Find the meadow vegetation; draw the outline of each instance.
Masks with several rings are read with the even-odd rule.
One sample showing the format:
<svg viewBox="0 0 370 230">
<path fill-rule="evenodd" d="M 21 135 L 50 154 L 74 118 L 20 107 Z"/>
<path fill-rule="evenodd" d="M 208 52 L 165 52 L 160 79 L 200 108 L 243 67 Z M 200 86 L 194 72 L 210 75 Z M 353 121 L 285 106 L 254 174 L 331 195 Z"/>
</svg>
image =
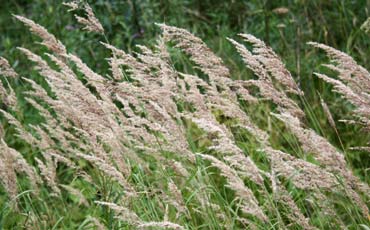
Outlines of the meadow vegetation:
<svg viewBox="0 0 370 230">
<path fill-rule="evenodd" d="M 32 3 L 12 1 L 2 4 L 0 15 L 0 229 L 369 229 L 370 110 L 370 26 L 368 1 L 194 1 L 78 1 L 64 2 L 39 0 Z"/>
</svg>

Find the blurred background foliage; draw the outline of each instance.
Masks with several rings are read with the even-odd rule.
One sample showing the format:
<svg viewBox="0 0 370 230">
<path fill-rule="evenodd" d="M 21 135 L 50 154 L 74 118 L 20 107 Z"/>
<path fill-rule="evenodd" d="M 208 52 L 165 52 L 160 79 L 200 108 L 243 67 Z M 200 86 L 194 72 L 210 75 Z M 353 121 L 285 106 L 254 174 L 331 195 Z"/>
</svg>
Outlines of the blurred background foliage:
<svg viewBox="0 0 370 230">
<path fill-rule="evenodd" d="M 13 18 L 11 14 L 18 14 L 28 17 L 46 28 L 65 44 L 69 52 L 78 54 L 93 69 L 104 75 L 109 73 L 106 59 L 110 54 L 98 41 L 108 41 L 112 44 L 131 53 L 136 51 L 135 44 L 142 44 L 154 47 L 160 31 L 154 22 L 162 23 L 187 29 L 204 40 L 211 49 L 225 61 L 235 79 L 254 77 L 246 68 L 234 48 L 225 38 L 230 37 L 236 39 L 238 33 L 250 33 L 263 40 L 277 52 L 298 82 L 305 93 L 305 108 L 314 114 L 314 119 L 307 123 L 340 148 L 339 138 L 328 124 L 319 102 L 319 94 L 328 104 L 336 120 L 348 118 L 351 106 L 331 91 L 330 86 L 312 77 L 314 71 L 326 72 L 320 65 L 328 61 L 324 54 L 305 44 L 310 40 L 326 44 L 349 54 L 360 64 L 369 70 L 370 66 L 370 37 L 368 33 L 360 29 L 361 25 L 370 15 L 370 0 L 362 0 L 229 0 L 132 0 L 122 1 L 108 0 L 88 1 L 106 30 L 106 37 L 81 31 L 80 27 L 73 16 L 74 12 L 68 12 L 62 1 L 39 0 L 35 1 L 21 0 L 10 0 L 1 2 L 0 15 L 0 56 L 6 57 L 20 74 L 42 83 L 42 79 L 31 69 L 31 65 L 15 47 L 22 46 L 40 54 L 47 51 L 34 43 L 40 40 L 27 31 L 24 26 Z M 369 139 L 369 135 L 363 135 L 359 127 L 337 123 L 340 136 L 344 143 L 344 147 L 364 145 Z M 346 153 L 350 162 L 362 177 L 368 179 L 367 172 L 370 165 L 370 160 L 366 153 L 352 151 Z M 39 118 L 30 106 L 22 107 L 23 113 L 19 114 L 25 123 L 37 123 Z M 194 72 L 188 58 L 178 55 L 174 62 L 177 69 L 187 72 Z M 22 79 L 12 82 L 20 98 L 26 86 Z M 269 112 L 262 109 L 255 109 L 251 116 L 264 121 Z"/>
</svg>

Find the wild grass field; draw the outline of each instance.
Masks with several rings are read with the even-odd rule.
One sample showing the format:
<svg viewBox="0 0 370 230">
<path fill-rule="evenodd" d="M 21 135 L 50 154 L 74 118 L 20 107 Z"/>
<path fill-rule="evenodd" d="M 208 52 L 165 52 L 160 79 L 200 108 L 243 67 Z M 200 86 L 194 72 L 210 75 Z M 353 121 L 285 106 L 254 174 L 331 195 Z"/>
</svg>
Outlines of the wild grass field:
<svg viewBox="0 0 370 230">
<path fill-rule="evenodd" d="M 1 2 L 0 16 L 0 229 L 307 229 L 370 229 L 369 201 L 370 131 L 370 2 L 366 0 L 350 1 L 343 0 L 215 1 L 178 0 L 82 1 L 26 1 L 14 0 Z"/>
</svg>

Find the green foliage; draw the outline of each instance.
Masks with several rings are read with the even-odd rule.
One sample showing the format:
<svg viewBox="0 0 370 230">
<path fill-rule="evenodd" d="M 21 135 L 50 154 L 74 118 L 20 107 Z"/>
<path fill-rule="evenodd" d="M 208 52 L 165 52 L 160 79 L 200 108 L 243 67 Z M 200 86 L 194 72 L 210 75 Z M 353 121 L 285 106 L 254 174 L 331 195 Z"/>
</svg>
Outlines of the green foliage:
<svg viewBox="0 0 370 230">
<path fill-rule="evenodd" d="M 331 93 L 329 85 L 312 77 L 312 72 L 321 70 L 319 65 L 327 61 L 324 55 L 307 46 L 305 42 L 312 41 L 321 42 L 348 53 L 361 65 L 370 70 L 370 36 L 360 29 L 361 24 L 369 17 L 370 2 L 366 0 L 349 1 L 343 0 L 312 0 L 249 1 L 173 0 L 91 1 L 90 3 L 106 31 L 106 37 L 82 32 L 76 21 L 59 1 L 38 0 L 32 1 L 13 0 L 2 2 L 0 10 L 0 56 L 6 56 L 20 75 L 28 77 L 45 86 L 46 82 L 34 71 L 30 71 L 30 65 L 15 47 L 22 46 L 42 54 L 44 49 L 33 44 L 39 40 L 25 30 L 23 25 L 15 21 L 11 14 L 23 15 L 37 22 L 63 42 L 70 53 L 75 53 L 82 58 L 84 62 L 103 76 L 109 72 L 107 63 L 103 58 L 109 56 L 109 52 L 98 42 L 107 40 L 116 46 L 130 53 L 136 52 L 136 44 L 154 45 L 159 31 L 153 22 L 160 22 L 187 29 L 202 39 L 230 68 L 233 79 L 246 79 L 253 78 L 253 74 L 245 68 L 234 48 L 225 37 L 235 38 L 237 33 L 250 33 L 266 41 L 279 55 L 300 85 L 306 96 L 301 102 L 308 116 L 310 126 L 339 148 L 341 139 L 344 145 L 346 157 L 354 170 L 366 183 L 370 182 L 369 172 L 370 164 L 369 154 L 363 152 L 347 151 L 348 146 L 363 146 L 370 138 L 368 134 L 360 134 L 360 127 L 337 124 L 340 138 L 329 125 L 321 107 L 318 92 L 328 103 L 336 121 L 350 116 L 350 107 L 337 95 Z M 88 216 L 99 216 L 110 229 L 130 229 L 130 226 L 115 221 L 113 212 L 107 208 L 91 204 L 87 207 L 77 205 L 77 199 L 63 190 L 62 197 L 49 197 L 49 192 L 45 187 L 40 193 L 40 199 L 31 199 L 27 189 L 16 197 L 19 207 L 14 206 L 15 201 L 9 201 L 0 188 L 0 229 L 26 229 L 30 212 L 40 225 L 35 228 L 44 229 L 88 229 Z M 230 190 L 224 187 L 225 182 L 215 169 L 210 169 L 208 163 L 198 160 L 197 165 L 190 173 L 190 177 L 182 187 L 196 187 L 192 178 L 196 178 L 200 190 L 203 180 L 212 185 L 206 188 L 210 190 L 211 198 L 215 203 L 224 204 L 223 211 L 228 214 L 226 218 L 231 229 L 243 229 L 234 216 L 236 205 Z M 81 166 L 89 169 L 90 175 L 95 178 L 95 186 L 86 184 L 77 178 L 66 168 L 58 169 L 61 185 L 64 181 L 73 181 L 73 185 L 91 200 L 120 200 L 122 195 L 112 182 L 84 162 L 80 162 Z M 281 124 L 274 119 L 266 120 L 269 113 L 268 106 L 263 103 L 253 108 L 245 108 L 249 115 L 263 127 L 273 126 L 271 135 L 272 143 L 297 154 L 303 156 L 295 138 L 287 132 Z M 217 214 L 214 210 L 202 210 L 201 214 L 196 210 L 195 195 L 198 191 L 189 191 L 185 189 L 182 194 L 188 206 L 192 208 L 189 216 L 182 216 L 180 222 L 190 229 L 220 229 Z M 151 193 L 141 194 L 131 208 L 145 220 L 162 220 L 163 213 L 159 207 L 161 202 L 156 194 L 157 187 Z M 351 202 L 339 194 L 330 194 L 349 225 L 349 229 L 367 229 L 370 222 L 362 217 Z M 143 185 L 148 186 L 154 182 L 160 184 L 167 184 L 167 180 L 172 172 L 164 170 L 153 161 L 151 168 L 157 169 L 158 175 L 148 175 L 137 165 L 132 163 L 133 173 L 130 179 L 138 186 Z M 233 131 L 239 147 L 246 151 L 261 168 L 267 160 L 264 155 L 257 151 L 257 145 L 248 134 L 236 128 Z M 202 131 L 190 122 L 185 121 L 189 140 L 192 152 L 204 152 L 209 145 L 209 141 Z M 35 124 L 40 122 L 40 117 L 32 107 L 21 100 L 20 114 L 13 114 L 25 124 Z M 31 163 L 34 155 L 29 146 L 13 138 L 15 131 L 5 125 L 7 142 L 23 153 L 30 152 L 26 157 Z M 188 58 L 174 50 L 171 54 L 176 57 L 174 63 L 176 69 L 189 73 L 197 72 Z M 278 229 L 283 225 L 285 217 L 278 214 L 269 217 L 278 223 L 261 224 L 256 221 L 258 227 L 262 229 Z M 330 226 L 331 220 L 323 215 L 312 217 L 313 223 L 324 228 Z M 302 208 L 311 196 L 295 189 L 293 195 Z M 28 86 L 21 79 L 11 82 L 20 98 Z M 219 120 L 230 128 L 234 122 L 215 112 Z M 177 106 L 183 110 L 192 110 L 191 106 L 179 101 Z M 19 188 L 29 188 L 27 181 L 19 180 Z M 286 7 L 289 11 L 283 14 L 277 11 L 278 7 Z M 170 219 L 175 219 L 175 212 L 170 210 Z M 308 156 L 304 156 L 309 161 L 314 161 Z M 301 229 L 298 225 L 291 229 Z M 22 210 L 23 214 L 19 214 L 18 210 Z M 304 210 L 305 214 L 312 210 Z M 311 204 L 313 210 L 316 204 Z"/>
</svg>

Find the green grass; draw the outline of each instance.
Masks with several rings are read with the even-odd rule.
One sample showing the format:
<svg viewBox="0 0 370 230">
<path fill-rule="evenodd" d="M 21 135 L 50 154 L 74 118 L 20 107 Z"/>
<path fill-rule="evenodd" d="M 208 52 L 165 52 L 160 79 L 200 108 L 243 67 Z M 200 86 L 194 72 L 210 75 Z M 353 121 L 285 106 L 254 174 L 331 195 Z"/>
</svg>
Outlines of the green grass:
<svg viewBox="0 0 370 230">
<path fill-rule="evenodd" d="M 104 58 L 109 56 L 109 52 L 98 43 L 106 39 L 116 46 L 130 52 L 136 51 L 135 45 L 140 44 L 154 46 L 159 30 L 153 22 L 161 22 L 186 29 L 203 39 L 216 54 L 221 57 L 230 69 L 234 79 L 245 79 L 252 78 L 253 74 L 245 68 L 235 49 L 225 38 L 235 38 L 238 33 L 250 33 L 265 41 L 278 53 L 305 93 L 305 97 L 298 99 L 308 115 L 307 124 L 341 150 L 340 141 L 334 130 L 330 127 L 320 105 L 319 94 L 327 101 L 336 121 L 350 116 L 350 105 L 330 91 L 330 86 L 312 76 L 313 72 L 324 71 L 320 65 L 327 62 L 327 58 L 320 52 L 305 44 L 309 41 L 321 42 L 345 52 L 353 57 L 361 65 L 370 70 L 370 35 L 359 29 L 361 25 L 369 16 L 370 1 L 364 0 L 351 1 L 299 0 L 264 1 L 174 0 L 91 1 L 91 5 L 106 30 L 106 38 L 81 31 L 71 13 L 66 13 L 66 7 L 62 6 L 60 1 L 37 0 L 37 1 L 11 1 L 2 2 L 0 10 L 0 56 L 6 57 L 21 76 L 25 76 L 45 85 L 45 83 L 35 71 L 29 71 L 31 66 L 15 47 L 21 46 L 41 54 L 47 50 L 35 45 L 38 39 L 31 35 L 24 26 L 13 18 L 12 14 L 24 15 L 42 25 L 65 44 L 69 52 L 78 54 L 89 66 L 103 76 L 109 72 L 107 63 Z M 123 222 L 116 221 L 111 209 L 91 204 L 87 207 L 79 206 L 77 198 L 63 190 L 61 197 L 50 197 L 50 191 L 43 187 L 38 198 L 30 197 L 27 180 L 18 180 L 18 186 L 23 192 L 17 196 L 18 207 L 14 207 L 15 201 L 9 201 L 4 191 L 0 189 L 0 229 L 87 229 L 89 216 L 99 217 L 109 229 L 131 229 Z M 177 221 L 190 229 L 218 229 L 222 227 L 214 209 L 194 210 L 200 207 L 195 198 L 205 184 L 211 200 L 221 205 L 226 216 L 225 225 L 233 229 L 243 229 L 235 218 L 237 212 L 231 189 L 224 188 L 225 180 L 205 161 L 198 159 L 195 167 L 189 168 L 190 176 L 182 185 L 182 194 L 190 212 L 188 216 L 184 215 Z M 164 215 L 157 185 L 166 184 L 170 175 L 176 175 L 174 171 L 168 168 L 164 169 L 154 159 L 150 166 L 156 174 L 148 174 L 139 166 L 132 162 L 133 173 L 129 180 L 144 188 L 153 186 L 151 194 L 142 194 L 129 206 L 144 220 L 154 220 L 161 221 Z M 79 189 L 90 200 L 102 200 L 119 201 L 123 199 L 123 195 L 115 184 L 83 161 L 79 165 L 85 167 L 95 180 L 92 185 L 80 180 L 72 170 L 62 167 L 58 169 L 60 184 L 67 183 Z M 346 157 L 357 175 L 369 185 L 370 158 L 368 153 L 348 150 L 350 146 L 366 145 L 370 135 L 362 132 L 359 127 L 337 123 L 339 135 L 344 146 Z M 245 110 L 262 127 L 273 126 L 271 137 L 272 144 L 299 156 L 303 155 L 295 138 L 285 130 L 277 120 L 269 117 L 268 104 L 264 104 L 253 107 L 245 106 Z M 331 201 L 335 201 L 337 208 L 350 229 L 369 229 L 369 221 L 362 217 L 352 203 L 340 194 L 330 194 Z M 257 150 L 257 145 L 247 134 L 235 128 L 234 134 L 237 138 L 238 145 L 263 167 L 266 160 Z M 209 144 L 208 140 L 201 131 L 188 124 L 189 142 L 194 152 L 204 152 Z M 25 155 L 29 162 L 38 153 L 22 142 L 14 138 L 14 130 L 3 122 L 6 129 L 6 141 Z M 31 107 L 21 100 L 19 112 L 14 115 L 25 124 L 36 124 L 40 122 L 40 118 Z M 174 61 L 176 69 L 190 73 L 196 72 L 188 58 L 173 50 Z M 256 222 L 257 227 L 263 229 L 280 229 L 287 218 L 277 211 L 275 216 L 268 216 L 273 222 L 267 224 Z M 331 229 L 332 220 L 316 212 L 311 221 L 324 229 Z M 311 195 L 293 188 L 293 196 L 301 207 L 306 207 Z M 11 81 L 20 99 L 27 88 L 27 84 L 21 80 Z M 272 11 L 278 7 L 288 7 L 289 13 L 281 15 L 277 14 Z M 169 209 L 169 220 L 175 220 L 175 210 Z M 278 206 L 271 200 L 264 203 L 274 209 Z M 38 226 L 26 226 L 34 221 Z M 313 210 L 303 210 L 304 213 L 310 214 Z M 168 159 L 175 157 L 168 154 Z M 311 209 L 318 205 L 313 203 Z M 245 183 L 253 187 L 253 183 Z M 300 229 L 297 225 L 292 229 Z"/>
</svg>

